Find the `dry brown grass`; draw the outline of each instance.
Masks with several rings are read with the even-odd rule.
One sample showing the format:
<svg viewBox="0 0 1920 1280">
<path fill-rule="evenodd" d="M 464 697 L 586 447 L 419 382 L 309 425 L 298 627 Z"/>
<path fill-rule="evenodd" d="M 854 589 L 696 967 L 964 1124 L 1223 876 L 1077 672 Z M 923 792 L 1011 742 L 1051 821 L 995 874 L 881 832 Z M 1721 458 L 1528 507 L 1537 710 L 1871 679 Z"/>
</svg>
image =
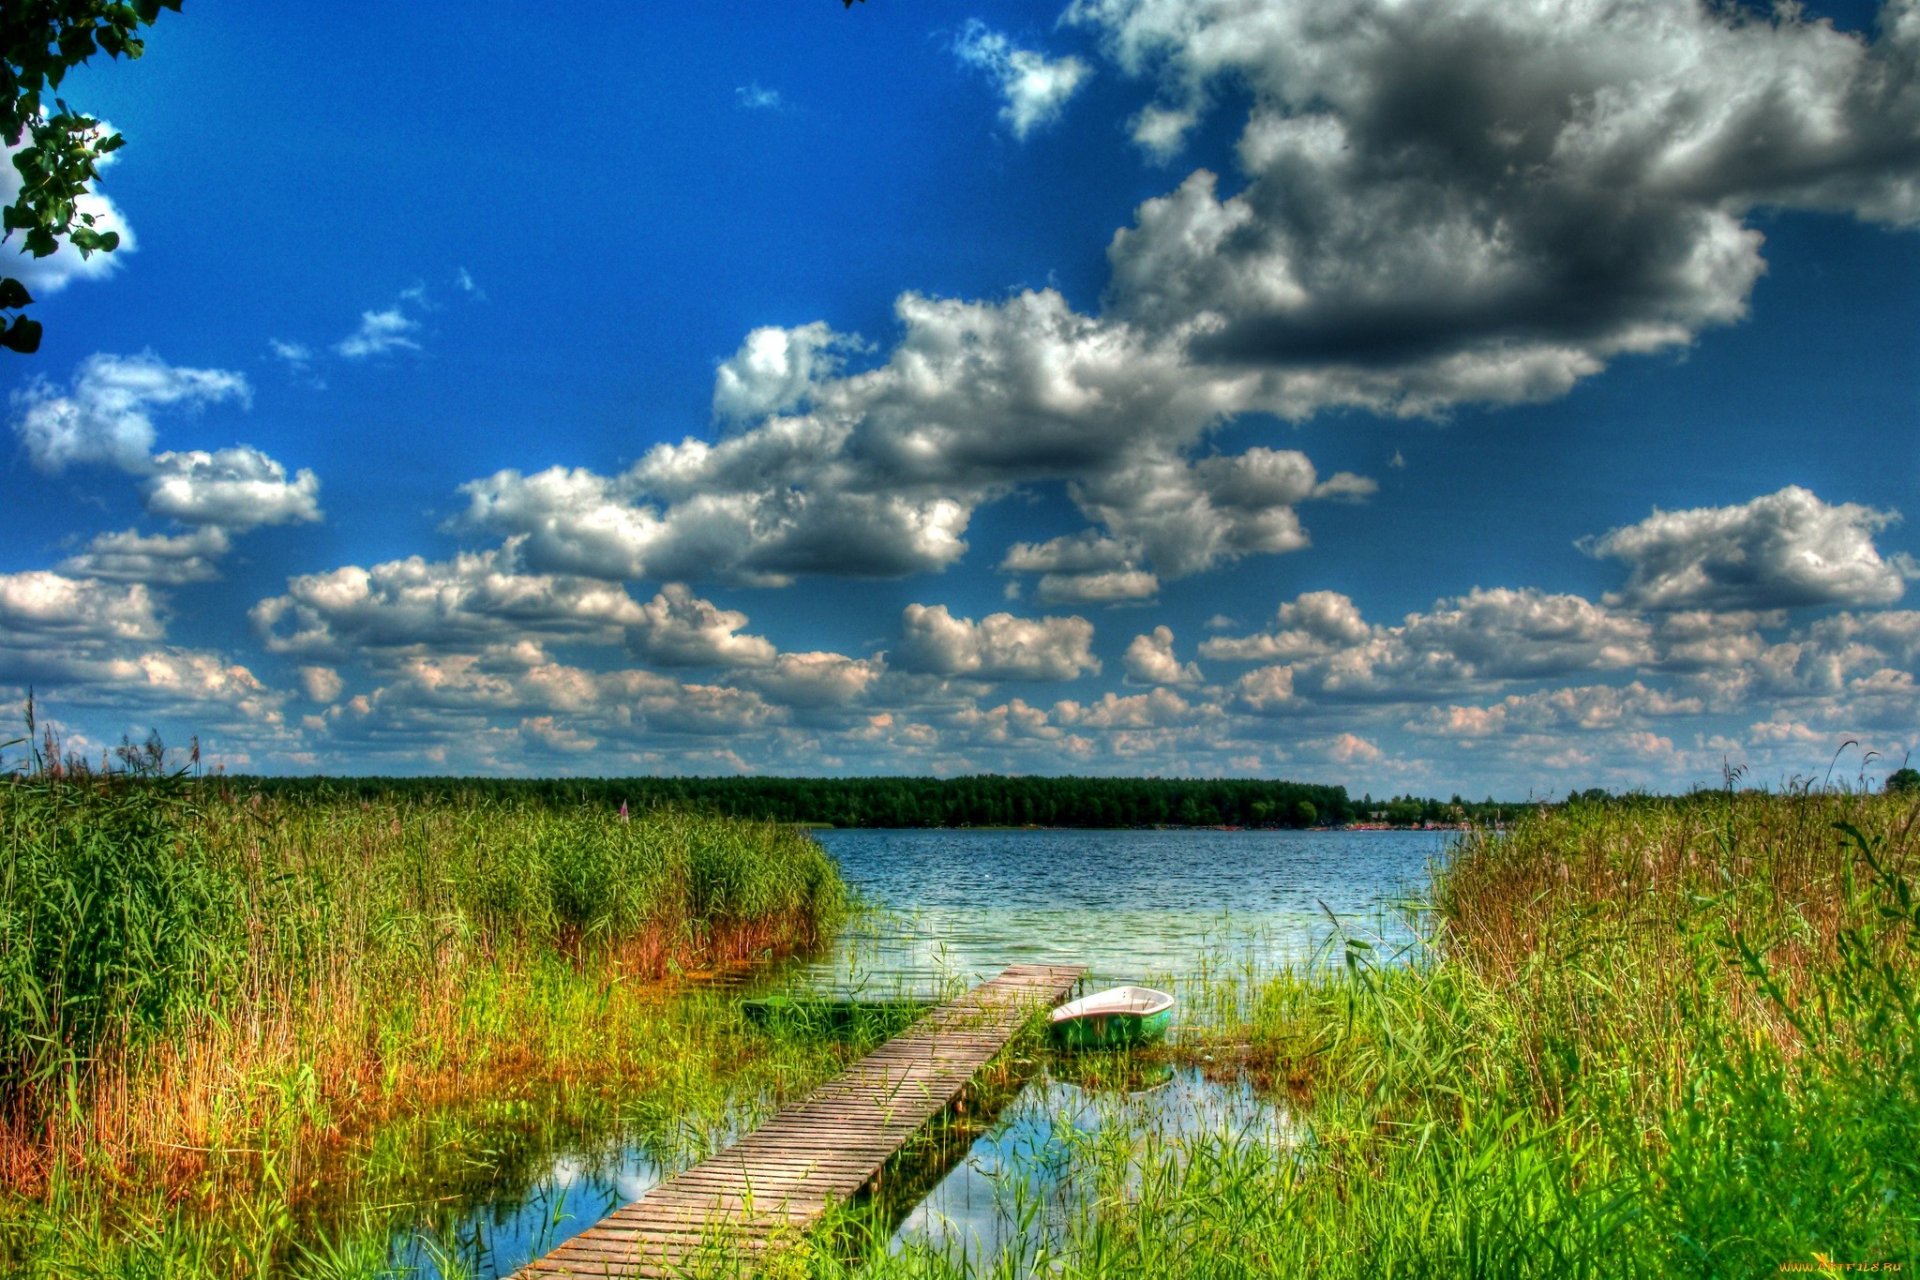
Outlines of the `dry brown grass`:
<svg viewBox="0 0 1920 1280">
<path fill-rule="evenodd" d="M 1843 824 L 1879 839 L 1884 866 L 1909 878 L 1920 865 L 1920 807 L 1888 797 L 1837 792 L 1797 794 L 1716 793 L 1675 801 L 1628 798 L 1546 814 L 1503 833 L 1476 832 L 1462 847 L 1436 896 L 1444 953 L 1536 1026 L 1574 1044 L 1638 1044 L 1657 1069 L 1644 1073 L 1671 1106 L 1686 1086 L 1683 1046 L 1700 1009 L 1711 1005 L 1739 1035 L 1767 1037 L 1792 1057 L 1799 1037 L 1783 1011 L 1739 965 L 1725 962 L 1741 938 L 1755 949 L 1785 993 L 1797 997 L 1836 962 L 1840 934 L 1866 924 L 1872 899 L 1856 891 L 1866 871 Z M 1522 1049 L 1544 1109 L 1558 1115 L 1569 1065 L 1551 1062 L 1552 1047 L 1542 1035 L 1528 1038 Z"/>
</svg>

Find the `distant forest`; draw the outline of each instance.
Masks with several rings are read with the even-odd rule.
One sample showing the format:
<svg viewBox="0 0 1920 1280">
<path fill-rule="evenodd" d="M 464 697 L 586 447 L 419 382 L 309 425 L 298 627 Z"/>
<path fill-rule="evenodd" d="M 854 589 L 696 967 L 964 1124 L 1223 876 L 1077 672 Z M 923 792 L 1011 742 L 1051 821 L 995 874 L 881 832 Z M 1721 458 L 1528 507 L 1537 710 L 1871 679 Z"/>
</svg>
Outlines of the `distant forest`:
<svg viewBox="0 0 1920 1280">
<path fill-rule="evenodd" d="M 475 778 L 338 778 L 228 777 L 224 783 L 271 794 L 342 798 L 483 796 L 505 800 L 631 807 L 674 806 L 755 819 L 849 827 L 1047 826 L 1074 827 L 1223 826 L 1296 828 L 1364 820 L 1377 813 L 1391 821 L 1458 820 L 1458 803 L 1408 800 L 1353 802 L 1343 787 L 1285 781 L 1078 777 L 1015 777 L 983 775 L 944 779 L 921 777 L 841 778 L 723 777 L 663 777 L 514 780 Z"/>
</svg>

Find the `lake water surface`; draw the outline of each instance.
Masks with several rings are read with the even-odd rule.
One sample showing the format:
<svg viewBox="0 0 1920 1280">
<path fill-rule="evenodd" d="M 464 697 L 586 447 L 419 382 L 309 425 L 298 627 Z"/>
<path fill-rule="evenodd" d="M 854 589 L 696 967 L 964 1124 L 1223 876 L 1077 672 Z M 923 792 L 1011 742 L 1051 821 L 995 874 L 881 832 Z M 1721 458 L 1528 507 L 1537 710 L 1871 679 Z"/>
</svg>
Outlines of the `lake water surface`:
<svg viewBox="0 0 1920 1280">
<path fill-rule="evenodd" d="M 899 914 L 852 932 L 832 959 L 803 969 L 795 980 L 815 986 L 877 990 L 971 983 L 1017 961 L 1088 964 L 1093 987 L 1130 980 L 1194 978 L 1227 964 L 1259 970 L 1310 961 L 1339 927 L 1392 946 L 1411 937 L 1398 905 L 1425 888 L 1431 866 L 1445 854 L 1454 833 L 1411 831 L 968 830 L 830 830 L 816 833 L 856 890 Z"/>
</svg>

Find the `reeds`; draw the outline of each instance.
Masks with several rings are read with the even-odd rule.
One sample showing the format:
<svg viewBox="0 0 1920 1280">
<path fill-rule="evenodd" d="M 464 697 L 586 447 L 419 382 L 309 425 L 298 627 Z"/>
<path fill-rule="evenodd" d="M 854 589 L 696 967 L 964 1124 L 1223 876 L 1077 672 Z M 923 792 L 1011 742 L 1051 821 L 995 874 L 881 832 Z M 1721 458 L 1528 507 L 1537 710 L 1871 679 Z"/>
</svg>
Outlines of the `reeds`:
<svg viewBox="0 0 1920 1280">
<path fill-rule="evenodd" d="M 217 1153 L 351 1129 L 404 1107 L 504 1078 L 622 1071 L 606 1020 L 651 998 L 658 979 L 813 946 L 833 928 L 846 894 L 831 861 L 815 842 L 787 828 L 669 812 L 638 815 L 532 804 L 266 800 L 178 777 L 41 768 L 0 778 L 0 1184 L 30 1192 L 60 1170 L 110 1170 L 178 1181 Z"/>
</svg>

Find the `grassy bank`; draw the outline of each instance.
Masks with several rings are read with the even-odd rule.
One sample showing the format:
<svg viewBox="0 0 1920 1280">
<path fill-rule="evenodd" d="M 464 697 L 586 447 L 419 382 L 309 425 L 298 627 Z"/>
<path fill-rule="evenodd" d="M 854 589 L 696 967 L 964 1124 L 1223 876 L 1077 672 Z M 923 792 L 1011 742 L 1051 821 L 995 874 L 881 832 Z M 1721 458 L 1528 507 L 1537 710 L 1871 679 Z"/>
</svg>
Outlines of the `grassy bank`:
<svg viewBox="0 0 1920 1280">
<path fill-rule="evenodd" d="M 672 979 L 812 946 L 830 931 L 846 904 L 837 871 L 817 844 L 784 827 L 657 811 L 628 820 L 611 810 L 479 799 L 414 803 L 402 798 L 261 797 L 215 785 L 157 778 L 72 776 L 45 769 L 0 780 L 0 1265 L 48 1274 L 273 1274 L 320 1236 L 297 1224 L 340 1177 L 408 1182 L 409 1171 L 365 1148 L 411 1116 L 442 1116 L 472 1105 L 520 1107 L 549 1129 L 653 1132 L 665 1159 L 835 1067 L 833 1046 L 775 1045 L 742 1031 L 732 1003 Z M 366 1239 L 385 1243 L 380 1222 L 367 1223 Z"/>
<path fill-rule="evenodd" d="M 1426 949 L 1409 963 L 1348 942 L 1333 966 L 1272 978 L 1214 977 L 1182 991 L 1188 1016 L 1212 1026 L 1146 1062 L 1106 1058 L 1078 1067 L 1090 1090 L 1136 1099 L 1118 1123 L 1058 1126 L 1060 1144 L 1024 1155 L 1061 1194 L 1012 1191 L 1019 1232 L 997 1274 L 1080 1277 L 1431 1276 L 1750 1276 L 1834 1262 L 1920 1264 L 1920 811 L 1911 799 L 1819 793 L 1611 802 L 1539 813 L 1502 835 L 1469 835 L 1432 889 Z M 45 1276 L 379 1275 L 395 1224 L 427 1222 L 437 1249 L 465 1210 L 537 1180 L 559 1152 L 639 1145 L 664 1169 L 689 1161 L 858 1049 L 751 1031 L 727 993 L 656 979 L 752 951 L 802 945 L 839 903 L 838 881 L 807 842 L 779 828 L 512 806 L 254 800 L 201 790 L 144 797 L 49 788 L 6 803 L 80 806 L 87 818 L 9 808 L 8 947 L 20 946 L 19 868 L 65 847 L 66 878 L 39 876 L 34 920 L 89 922 L 33 933 L 73 939 L 68 995 L 7 1003 L 18 1169 L 0 1218 L 0 1263 Z M 768 1271 L 792 1277 L 953 1275 L 951 1261 L 914 1246 L 888 1254 L 889 1211 L 857 1206 Z M 1152 1127 L 1137 1099 L 1169 1064 L 1257 1082 L 1284 1122 L 1259 1130 Z M 910 1156 L 882 1182 L 897 1214 L 945 1167 Z M 979 1131 L 979 1106 L 919 1144 L 954 1147 Z M 34 1009 L 72 1009 L 58 1039 L 18 1029 Z M 976 1103 L 1012 1095 L 1020 1075 L 1005 1063 Z M 108 900 L 82 887 L 146 885 L 71 918 L 67 904 Z M 113 954 L 146 956 L 137 975 L 96 963 Z M 87 854 L 65 832 L 111 832 Z M 1010 1059 L 1046 1060 L 1030 1034 Z M 137 921 L 191 923 L 137 934 Z"/>
<path fill-rule="evenodd" d="M 1225 1132 L 1179 1138 L 1122 1126 L 1071 1137 L 1062 1177 L 1076 1188 L 1049 1245 L 1037 1225 L 998 1272 L 1009 1277 L 1038 1269 L 1065 1276 L 1757 1276 L 1832 1262 L 1920 1264 L 1920 893 L 1920 815 L 1910 800 L 1847 795 L 1741 796 L 1575 807 L 1527 820 L 1504 837 L 1470 837 L 1435 887 L 1432 951 L 1417 965 L 1387 964 L 1357 944 L 1333 971 L 1196 994 L 1199 1003 L 1252 1012 L 1179 1052 L 1217 1072 L 1252 1071 L 1288 1109 L 1294 1139 L 1278 1143 Z M 952 1274 L 948 1262 L 913 1250 L 864 1265 L 866 1276 Z"/>
</svg>

